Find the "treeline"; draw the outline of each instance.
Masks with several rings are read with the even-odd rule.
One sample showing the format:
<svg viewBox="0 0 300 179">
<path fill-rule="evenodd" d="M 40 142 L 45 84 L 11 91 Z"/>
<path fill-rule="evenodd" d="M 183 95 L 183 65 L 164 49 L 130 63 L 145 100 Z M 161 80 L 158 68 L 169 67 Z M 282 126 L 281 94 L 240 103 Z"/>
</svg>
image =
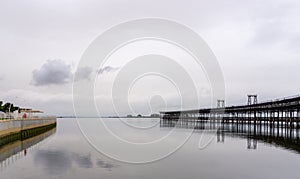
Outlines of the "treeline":
<svg viewBox="0 0 300 179">
<path fill-rule="evenodd" d="M 21 109 L 19 107 L 15 106 L 11 103 L 7 103 L 3 104 L 3 101 L 0 101 L 0 111 L 7 113 L 7 112 L 11 112 Z"/>
</svg>

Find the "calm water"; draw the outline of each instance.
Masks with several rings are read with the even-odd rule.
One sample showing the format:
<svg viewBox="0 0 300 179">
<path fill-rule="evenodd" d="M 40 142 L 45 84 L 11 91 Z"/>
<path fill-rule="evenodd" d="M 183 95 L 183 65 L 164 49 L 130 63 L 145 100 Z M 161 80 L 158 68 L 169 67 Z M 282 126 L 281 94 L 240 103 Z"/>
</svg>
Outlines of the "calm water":
<svg viewBox="0 0 300 179">
<path fill-rule="evenodd" d="M 218 132 L 212 131 L 203 132 L 199 126 L 192 134 L 185 144 L 172 154 L 158 161 L 144 164 L 133 164 L 121 162 L 110 158 L 95 150 L 86 139 L 81 132 L 77 124 L 75 119 L 58 119 L 57 129 L 50 132 L 28 144 L 16 143 L 17 148 L 14 153 L 12 152 L 9 158 L 3 156 L 8 154 L 2 149 L 0 155 L 1 162 L 0 179 L 25 178 L 31 179 L 34 178 L 140 178 L 211 178 L 215 179 L 220 178 L 265 178 L 299 178 L 300 156 L 299 138 L 296 131 L 288 131 L 280 130 L 275 132 L 270 129 L 260 129 L 247 128 L 249 129 L 230 127 Z M 159 146 L 159 150 L 164 151 L 169 146 L 173 147 L 180 140 L 191 133 L 190 124 L 182 124 L 172 135 L 168 135 L 173 129 L 172 124 L 159 124 L 159 119 L 126 119 L 127 125 L 117 119 L 105 119 L 107 126 L 117 135 L 126 140 L 137 143 L 145 143 L 157 140 L 164 136 L 168 136 L 168 140 L 164 144 Z M 102 149 L 119 152 L 123 155 L 130 156 L 135 153 L 126 148 L 117 150 L 115 144 L 109 145 L 106 144 L 110 138 L 108 134 L 96 127 L 90 130 L 88 135 L 92 135 L 104 145 Z M 143 129 L 135 130 L 127 130 L 128 125 L 146 128 L 150 128 L 149 132 Z M 95 126 L 97 119 L 86 119 L 85 125 Z M 208 146 L 199 149 L 199 141 L 209 141 L 212 139 Z M 153 149 L 149 148 L 144 151 L 144 156 L 139 157 L 152 156 Z M 25 152 L 23 148 L 28 148 Z M 141 159 L 137 157 L 136 160 Z"/>
</svg>

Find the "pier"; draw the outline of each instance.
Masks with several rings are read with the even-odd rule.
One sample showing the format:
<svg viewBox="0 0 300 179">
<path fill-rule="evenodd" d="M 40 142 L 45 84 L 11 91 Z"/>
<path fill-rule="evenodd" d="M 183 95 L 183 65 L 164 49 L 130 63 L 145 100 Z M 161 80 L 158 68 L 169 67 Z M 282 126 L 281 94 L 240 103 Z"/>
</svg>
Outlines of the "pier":
<svg viewBox="0 0 300 179">
<path fill-rule="evenodd" d="M 300 128 L 300 96 L 296 96 L 279 99 L 258 103 L 257 95 L 248 95 L 248 101 L 246 105 L 232 106 L 225 106 L 225 100 L 218 100 L 216 108 L 205 108 L 192 110 L 176 111 L 168 111 L 160 112 L 160 117 L 162 123 L 166 121 L 173 120 L 180 122 L 188 121 L 201 122 L 215 122 L 226 123 L 243 124 L 266 125 L 279 128 Z"/>
</svg>

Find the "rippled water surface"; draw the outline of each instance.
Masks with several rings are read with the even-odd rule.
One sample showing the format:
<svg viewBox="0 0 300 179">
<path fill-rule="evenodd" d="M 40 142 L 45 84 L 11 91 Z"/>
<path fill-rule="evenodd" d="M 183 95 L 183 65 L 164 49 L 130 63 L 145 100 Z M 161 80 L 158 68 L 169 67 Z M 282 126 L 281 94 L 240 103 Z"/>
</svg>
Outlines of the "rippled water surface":
<svg viewBox="0 0 300 179">
<path fill-rule="evenodd" d="M 158 148 L 163 150 L 181 140 L 183 136 L 187 136 L 191 133 L 190 137 L 184 145 L 170 155 L 157 161 L 144 164 L 134 164 L 126 163 L 115 160 L 100 153 L 92 147 L 81 132 L 76 122 L 76 119 L 58 119 L 56 130 L 48 132 L 48 134 L 33 140 L 35 144 L 30 144 L 23 142 L 15 143 L 15 148 L 1 149 L 0 158 L 1 165 L 0 174 L 0 179 L 25 178 L 118 178 L 214 178 L 226 178 L 230 179 L 235 178 L 273 178 L 299 178 L 300 158 L 300 154 L 299 131 L 295 130 L 291 131 L 282 129 L 273 131 L 275 130 L 268 128 L 256 128 L 244 126 L 236 126 L 226 127 L 221 130 L 203 132 L 202 128 L 198 126 L 193 133 L 190 124 L 184 124 L 180 125 L 173 135 L 169 135 L 169 140 Z M 162 136 L 167 136 L 173 129 L 173 124 L 160 124 L 159 119 L 126 119 L 127 125 L 117 119 L 105 119 L 108 127 L 118 136 L 134 143 L 145 143 L 161 139 Z M 94 129 L 89 132 L 97 139 L 105 144 L 109 138 L 108 133 Z M 132 151 L 125 151 L 128 149 L 115 149 L 113 145 L 106 145 L 106 150 L 116 150 L 114 151 L 125 150 L 119 153 L 132 155 Z M 209 145 L 199 148 L 199 142 L 202 139 L 207 140 L 212 139 Z M 147 133 L 143 128 L 135 131 L 127 130 L 128 126 L 149 128 Z M 93 126 L 98 119 L 81 119 L 88 121 L 84 124 Z M 146 149 L 144 153 L 145 156 L 150 155 L 153 151 Z"/>
</svg>

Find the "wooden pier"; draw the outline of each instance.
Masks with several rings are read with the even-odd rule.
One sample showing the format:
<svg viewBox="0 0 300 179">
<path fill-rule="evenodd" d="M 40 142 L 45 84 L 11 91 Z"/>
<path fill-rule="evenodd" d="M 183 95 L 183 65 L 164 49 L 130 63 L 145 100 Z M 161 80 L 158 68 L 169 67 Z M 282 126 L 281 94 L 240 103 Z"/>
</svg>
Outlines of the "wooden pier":
<svg viewBox="0 0 300 179">
<path fill-rule="evenodd" d="M 218 107 L 214 108 L 206 108 L 193 110 L 177 111 L 172 111 L 160 112 L 160 117 L 162 121 L 166 120 L 187 121 L 214 121 L 224 123 L 249 124 L 254 124 L 265 125 L 289 128 L 300 128 L 300 96 L 289 97 L 282 99 L 278 99 L 260 103 L 257 102 L 257 95 L 248 95 L 248 105 L 233 106 L 225 107 L 225 103 L 224 100 L 218 100 Z"/>
</svg>

